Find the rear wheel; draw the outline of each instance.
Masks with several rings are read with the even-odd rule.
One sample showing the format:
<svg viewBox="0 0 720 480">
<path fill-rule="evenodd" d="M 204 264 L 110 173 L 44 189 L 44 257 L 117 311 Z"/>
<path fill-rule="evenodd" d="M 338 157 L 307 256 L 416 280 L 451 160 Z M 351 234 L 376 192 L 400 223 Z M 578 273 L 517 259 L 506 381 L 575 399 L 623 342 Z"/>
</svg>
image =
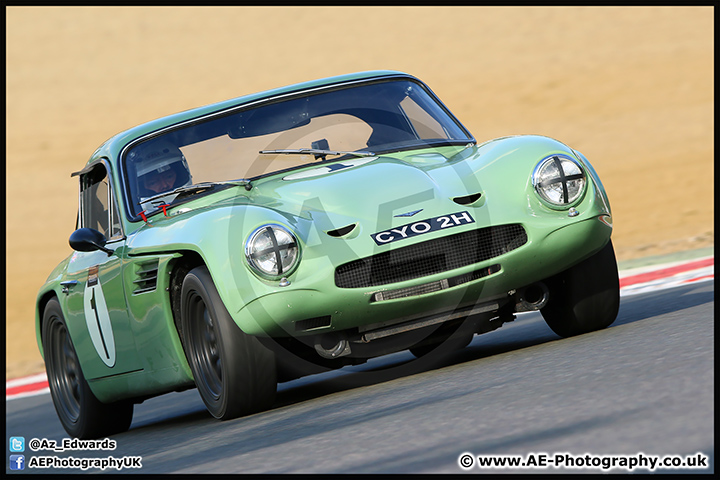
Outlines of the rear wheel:
<svg viewBox="0 0 720 480">
<path fill-rule="evenodd" d="M 619 280 L 616 259 L 611 241 L 608 241 L 607 245 L 597 253 L 580 263 L 545 281 L 551 293 L 548 302 L 541 312 L 549 327 L 557 334 L 563 337 L 573 336 L 605 328 L 614 322 L 617 316 L 619 307 Z"/>
<path fill-rule="evenodd" d="M 47 375 L 52 398 L 58 416 L 67 433 L 74 437 L 84 439 L 97 438 L 127 431 L 131 424 L 133 413 L 133 405 L 131 401 L 122 401 L 109 404 L 102 403 L 95 397 L 83 375 L 76 352 L 69 334 L 59 302 L 54 298 L 47 303 L 43 316 L 42 341 Z"/>
<path fill-rule="evenodd" d="M 225 420 L 264 410 L 270 407 L 274 401 L 277 386 L 276 375 L 276 364 L 274 354 L 260 343 L 258 339 L 241 331 L 227 311 L 218 293 L 207 268 L 203 266 L 191 270 L 184 279 L 182 288 L 181 321 L 186 355 L 200 395 L 208 410 L 216 418 Z"/>
</svg>

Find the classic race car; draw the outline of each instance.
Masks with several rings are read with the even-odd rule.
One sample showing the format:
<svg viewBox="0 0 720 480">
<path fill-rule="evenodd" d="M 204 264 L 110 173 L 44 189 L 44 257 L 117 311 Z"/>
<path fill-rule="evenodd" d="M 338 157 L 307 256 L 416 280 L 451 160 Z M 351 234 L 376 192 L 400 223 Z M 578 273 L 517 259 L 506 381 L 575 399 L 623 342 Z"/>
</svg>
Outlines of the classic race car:
<svg viewBox="0 0 720 480">
<path fill-rule="evenodd" d="M 83 170 L 71 174 L 79 179 L 79 221 L 69 240 L 74 253 L 56 267 L 38 293 L 36 311 L 37 340 L 45 361 L 53 402 L 64 428 L 74 437 L 93 438 L 128 430 L 135 403 L 163 393 L 197 387 L 209 412 L 218 419 L 230 419 L 271 407 L 278 383 L 329 369 L 366 362 L 370 358 L 406 349 L 418 357 L 467 345 L 474 334 L 488 332 L 515 318 L 517 312 L 539 310 L 552 330 L 563 338 L 608 327 L 616 318 L 620 299 L 617 266 L 611 241 L 612 221 L 607 195 L 593 167 L 583 155 L 560 142 L 543 136 L 509 136 L 479 144 L 422 81 L 401 72 L 377 71 L 340 76 L 277 89 L 183 112 L 139 126 L 112 137 L 95 151 Z"/>
</svg>

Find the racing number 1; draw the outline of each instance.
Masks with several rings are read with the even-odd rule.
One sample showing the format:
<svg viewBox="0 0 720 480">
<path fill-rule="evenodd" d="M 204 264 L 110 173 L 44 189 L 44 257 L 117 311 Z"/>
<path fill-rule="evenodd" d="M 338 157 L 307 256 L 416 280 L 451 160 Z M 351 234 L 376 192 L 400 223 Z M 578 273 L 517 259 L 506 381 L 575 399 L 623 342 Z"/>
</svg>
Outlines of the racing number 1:
<svg viewBox="0 0 720 480">
<path fill-rule="evenodd" d="M 98 355 L 105 365 L 111 368 L 115 365 L 116 358 L 115 341 L 107 305 L 99 277 L 99 266 L 93 266 L 88 271 L 88 280 L 85 287 L 84 296 L 84 304 L 85 322 L 93 345 Z"/>
<path fill-rule="evenodd" d="M 92 296 L 90 300 L 90 304 L 95 316 L 96 321 L 105 354 L 105 358 L 110 358 L 104 336 L 102 327 L 100 323 L 100 319 L 98 314 L 97 307 L 95 299 L 95 288 L 92 288 Z"/>
</svg>

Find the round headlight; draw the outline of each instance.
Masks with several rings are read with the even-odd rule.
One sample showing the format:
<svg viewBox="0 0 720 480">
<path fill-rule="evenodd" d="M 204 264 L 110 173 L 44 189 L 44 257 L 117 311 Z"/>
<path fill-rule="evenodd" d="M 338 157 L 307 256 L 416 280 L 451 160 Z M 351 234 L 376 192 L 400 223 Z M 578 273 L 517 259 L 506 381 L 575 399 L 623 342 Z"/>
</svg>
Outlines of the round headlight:
<svg viewBox="0 0 720 480">
<path fill-rule="evenodd" d="M 299 249 L 297 239 L 289 230 L 279 225 L 269 224 L 256 229 L 249 237 L 246 243 L 245 250 L 247 261 L 261 276 L 278 278 L 289 274 L 297 264 L 299 259 Z"/>
<path fill-rule="evenodd" d="M 539 196 L 551 205 L 561 207 L 570 206 L 583 195 L 586 184 L 586 176 L 578 163 L 568 156 L 556 154 L 543 159 L 536 167 L 532 176 L 532 183 Z"/>
</svg>

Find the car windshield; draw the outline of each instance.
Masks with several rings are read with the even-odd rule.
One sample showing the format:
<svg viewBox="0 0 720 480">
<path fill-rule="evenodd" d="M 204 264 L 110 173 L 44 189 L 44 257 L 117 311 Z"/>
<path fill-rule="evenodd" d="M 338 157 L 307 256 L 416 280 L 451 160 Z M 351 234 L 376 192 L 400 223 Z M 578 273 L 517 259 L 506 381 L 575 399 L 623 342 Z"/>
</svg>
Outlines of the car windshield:
<svg viewBox="0 0 720 480">
<path fill-rule="evenodd" d="M 241 179 L 253 179 L 319 162 L 355 157 L 364 157 L 397 151 L 446 145 L 463 145 L 474 140 L 430 92 L 417 82 L 403 78 L 312 90 L 238 109 L 221 116 L 214 116 L 177 128 L 133 146 L 124 156 L 125 176 L 134 216 L 144 209 L 143 200 L 169 191 L 205 192 L 209 189 L 186 189 L 182 188 L 200 183 L 224 182 Z"/>
</svg>

